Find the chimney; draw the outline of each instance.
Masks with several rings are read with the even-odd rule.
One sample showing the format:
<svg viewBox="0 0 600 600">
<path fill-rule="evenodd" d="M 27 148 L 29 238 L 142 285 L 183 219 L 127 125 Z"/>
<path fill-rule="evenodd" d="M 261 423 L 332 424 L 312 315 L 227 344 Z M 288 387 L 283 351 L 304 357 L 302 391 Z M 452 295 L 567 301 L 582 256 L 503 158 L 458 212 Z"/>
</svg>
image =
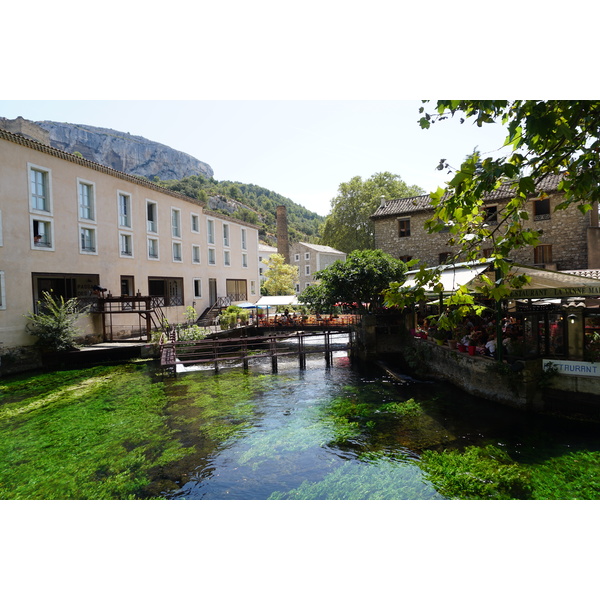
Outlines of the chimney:
<svg viewBox="0 0 600 600">
<path fill-rule="evenodd" d="M 276 213 L 277 237 L 277 247 L 278 253 L 284 256 L 286 263 L 290 264 L 290 257 L 288 235 L 287 210 L 285 206 L 277 206 Z"/>
</svg>

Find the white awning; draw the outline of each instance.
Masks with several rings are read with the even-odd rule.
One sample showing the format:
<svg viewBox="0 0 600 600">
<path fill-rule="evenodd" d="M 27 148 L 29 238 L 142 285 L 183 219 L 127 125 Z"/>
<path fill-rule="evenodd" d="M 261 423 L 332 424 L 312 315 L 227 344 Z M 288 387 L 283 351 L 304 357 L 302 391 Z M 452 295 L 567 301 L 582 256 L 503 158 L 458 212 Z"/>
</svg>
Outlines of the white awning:
<svg viewBox="0 0 600 600">
<path fill-rule="evenodd" d="M 257 307 L 277 306 L 290 305 L 295 305 L 299 304 L 296 295 L 290 295 L 288 296 L 264 296 L 259 299 L 256 303 Z"/>
<path fill-rule="evenodd" d="M 440 282 L 443 286 L 443 293 L 448 294 L 457 291 L 460 286 L 467 285 L 471 282 L 490 266 L 486 263 L 470 266 L 464 266 L 446 267 L 441 273 Z M 407 272 L 408 278 L 401 288 L 412 287 L 415 285 L 415 276 L 417 271 Z M 433 285 L 428 285 L 425 289 L 433 294 Z"/>
<path fill-rule="evenodd" d="M 591 297 L 600 297 L 600 280 L 592 278 L 580 276 L 558 271 L 548 270 L 515 263 L 510 266 L 510 275 L 526 275 L 530 278 L 530 282 L 522 288 L 513 290 L 509 293 L 508 298 L 516 299 L 521 298 L 529 299 L 542 298 L 562 298 L 578 296 Z M 490 261 L 485 263 L 463 263 L 441 267 L 440 282 L 443 287 L 443 294 L 450 294 L 456 291 L 460 286 L 465 285 L 472 292 L 482 285 L 481 274 L 492 266 Z M 407 280 L 401 288 L 409 289 L 416 285 L 416 275 L 418 271 L 407 272 Z M 436 296 L 432 283 L 425 288 L 429 295 Z M 493 270 L 490 275 L 490 279 L 494 279 Z"/>
</svg>

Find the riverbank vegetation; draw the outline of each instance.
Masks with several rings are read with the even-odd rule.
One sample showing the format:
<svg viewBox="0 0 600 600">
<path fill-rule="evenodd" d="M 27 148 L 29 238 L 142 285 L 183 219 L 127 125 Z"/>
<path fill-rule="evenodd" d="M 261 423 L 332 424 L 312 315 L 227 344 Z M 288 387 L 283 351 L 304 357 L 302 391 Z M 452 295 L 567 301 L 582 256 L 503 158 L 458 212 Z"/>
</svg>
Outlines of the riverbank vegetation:
<svg viewBox="0 0 600 600">
<path fill-rule="evenodd" d="M 272 498 L 291 499 L 329 498 L 344 499 L 596 499 L 600 497 L 600 448 L 593 444 L 569 445 L 555 442 L 551 437 L 512 441 L 482 437 L 480 443 L 465 441 L 445 424 L 442 405 L 435 399 L 401 398 L 393 385 L 377 380 L 366 386 L 345 385 L 335 397 L 305 399 L 268 419 L 278 419 L 276 427 L 260 426 L 267 414 L 261 399 L 273 389 L 285 388 L 289 396 L 300 392 L 306 383 L 293 377 L 232 370 L 219 376 L 199 373 L 163 380 L 156 376 L 153 363 L 140 361 L 118 366 L 104 366 L 7 378 L 0 381 L 0 499 L 121 499 L 158 498 L 173 494 L 190 479 L 202 480 L 201 472 L 211 458 L 239 443 L 239 449 L 227 459 L 256 479 L 267 465 L 287 465 L 288 471 L 274 473 Z M 326 449 L 328 468 L 313 480 L 299 480 L 287 486 L 284 479 L 295 475 L 298 456 L 310 456 L 318 448 Z"/>
</svg>

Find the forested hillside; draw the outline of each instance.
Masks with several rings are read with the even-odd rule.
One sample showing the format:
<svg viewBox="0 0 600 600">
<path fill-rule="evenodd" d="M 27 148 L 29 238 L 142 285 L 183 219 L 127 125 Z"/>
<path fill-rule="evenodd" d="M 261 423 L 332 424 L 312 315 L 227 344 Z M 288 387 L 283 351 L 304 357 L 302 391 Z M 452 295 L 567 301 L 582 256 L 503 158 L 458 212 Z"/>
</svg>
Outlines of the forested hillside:
<svg viewBox="0 0 600 600">
<path fill-rule="evenodd" d="M 206 203 L 209 209 L 259 226 L 259 238 L 265 243 L 276 246 L 276 206 L 283 205 L 287 207 L 289 237 L 290 241 L 319 242 L 319 226 L 323 224 L 324 217 L 312 212 L 275 192 L 256 185 L 229 181 L 218 181 L 213 178 L 197 175 L 178 180 L 162 180 L 154 179 L 154 183 L 158 184 Z"/>
</svg>

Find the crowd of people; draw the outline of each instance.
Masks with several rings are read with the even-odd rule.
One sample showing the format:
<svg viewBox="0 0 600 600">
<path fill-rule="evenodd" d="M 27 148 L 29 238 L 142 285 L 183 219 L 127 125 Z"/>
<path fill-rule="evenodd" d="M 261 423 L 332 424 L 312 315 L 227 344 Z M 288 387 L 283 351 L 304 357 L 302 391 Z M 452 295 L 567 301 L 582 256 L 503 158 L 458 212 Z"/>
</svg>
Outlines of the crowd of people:
<svg viewBox="0 0 600 600">
<path fill-rule="evenodd" d="M 493 317 L 482 317 L 472 316 L 464 319 L 454 332 L 439 333 L 447 339 L 455 338 L 458 344 L 468 347 L 475 347 L 476 354 L 495 358 L 498 350 L 497 329 L 497 320 Z M 501 321 L 503 354 L 508 356 L 514 353 L 518 345 L 523 343 L 524 335 L 522 323 L 513 316 L 506 316 Z M 435 326 L 427 326 L 425 320 L 419 325 L 420 329 L 426 331 L 429 336 L 438 337 Z"/>
</svg>

